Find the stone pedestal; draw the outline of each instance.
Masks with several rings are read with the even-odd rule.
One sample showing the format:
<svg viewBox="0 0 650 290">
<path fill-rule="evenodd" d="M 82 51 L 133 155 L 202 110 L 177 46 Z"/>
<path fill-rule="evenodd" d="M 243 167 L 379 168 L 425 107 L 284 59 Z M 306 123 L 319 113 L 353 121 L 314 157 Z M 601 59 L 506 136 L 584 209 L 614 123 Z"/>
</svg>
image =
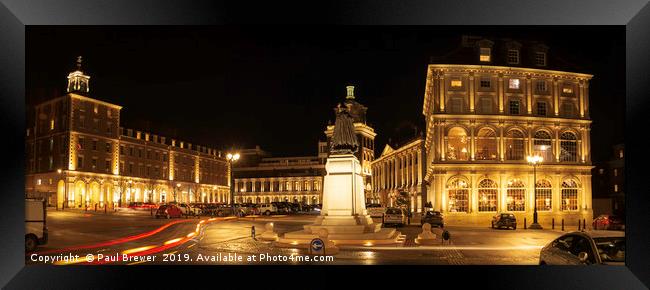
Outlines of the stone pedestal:
<svg viewBox="0 0 650 290">
<path fill-rule="evenodd" d="M 356 157 L 350 153 L 345 155 L 333 155 L 328 158 L 326 165 L 327 174 L 324 178 L 323 197 L 323 206 L 320 215 L 313 224 L 304 226 L 304 230 L 287 233 L 278 241 L 277 245 L 296 246 L 305 244 L 318 236 L 318 232 L 324 229 L 328 231 L 328 238 L 332 240 L 338 245 L 360 245 L 395 244 L 404 242 L 400 238 L 400 233 L 394 229 L 382 229 L 380 223 L 374 223 L 372 219 L 367 213 L 365 206 L 364 186 L 361 167 Z"/>
<path fill-rule="evenodd" d="M 425 223 L 422 227 L 422 233 L 418 235 L 418 237 L 414 241 L 418 244 L 426 245 L 430 245 L 434 243 L 436 238 L 436 235 L 432 233 L 431 229 L 431 225 L 429 223 Z"/>
</svg>

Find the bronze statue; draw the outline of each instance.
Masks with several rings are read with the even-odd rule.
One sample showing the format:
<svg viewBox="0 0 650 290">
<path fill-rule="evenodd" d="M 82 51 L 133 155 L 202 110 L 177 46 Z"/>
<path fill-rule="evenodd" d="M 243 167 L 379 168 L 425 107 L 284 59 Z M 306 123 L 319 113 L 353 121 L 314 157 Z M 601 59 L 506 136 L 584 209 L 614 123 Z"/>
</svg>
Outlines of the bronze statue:
<svg viewBox="0 0 650 290">
<path fill-rule="evenodd" d="M 359 144 L 354 129 L 354 123 L 353 118 L 350 114 L 349 107 L 343 107 L 339 104 L 335 109 L 336 113 L 336 118 L 334 131 L 331 143 L 330 154 L 353 154 L 357 152 L 359 148 Z"/>
</svg>

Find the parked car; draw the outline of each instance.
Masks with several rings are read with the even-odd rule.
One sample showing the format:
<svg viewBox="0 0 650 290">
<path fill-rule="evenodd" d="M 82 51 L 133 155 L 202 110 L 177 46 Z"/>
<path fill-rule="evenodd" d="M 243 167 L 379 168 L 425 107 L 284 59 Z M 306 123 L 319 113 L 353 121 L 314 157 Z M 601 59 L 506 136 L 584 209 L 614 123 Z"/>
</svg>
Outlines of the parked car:
<svg viewBox="0 0 650 290">
<path fill-rule="evenodd" d="M 367 213 L 372 217 L 381 217 L 385 214 L 386 210 L 386 207 L 384 207 L 380 204 L 367 204 L 366 207 Z"/>
<path fill-rule="evenodd" d="M 194 208 L 189 205 L 184 203 L 177 204 L 177 206 L 181 211 L 182 213 L 182 215 L 188 216 L 192 216 L 196 215 L 196 211 L 195 208 Z"/>
<path fill-rule="evenodd" d="M 610 231 L 597 231 L 573 232 L 563 235 L 546 245 L 540 252 L 539 265 L 578 265 L 601 264 L 624 265 L 625 253 L 625 233 L 621 231 Z"/>
<path fill-rule="evenodd" d="M 275 214 L 278 212 L 278 208 L 274 205 L 272 204 L 261 204 L 258 208 L 260 212 L 260 214 L 268 215 Z"/>
<path fill-rule="evenodd" d="M 445 227 L 444 226 L 444 224 L 443 215 L 438 211 L 426 211 L 423 215 L 421 219 L 421 225 L 425 225 L 423 224 L 428 223 L 432 226 L 437 226 L 441 228 Z"/>
<path fill-rule="evenodd" d="M 591 227 L 595 230 L 625 230 L 625 225 L 623 219 L 620 217 L 612 215 L 601 215 L 594 219 Z"/>
<path fill-rule="evenodd" d="M 48 240 L 47 216 L 46 203 L 44 199 L 37 199 L 29 198 L 25 200 L 25 252 L 33 252 L 39 245 L 47 244 Z"/>
<path fill-rule="evenodd" d="M 407 214 L 405 210 L 401 208 L 388 208 L 385 214 L 384 215 L 383 222 L 385 225 L 392 224 L 400 226 L 404 226 L 407 222 L 407 218 L 408 218 Z"/>
<path fill-rule="evenodd" d="M 139 210 L 146 209 L 143 202 L 130 202 L 128 206 L 129 209 Z"/>
<path fill-rule="evenodd" d="M 183 214 L 181 208 L 175 205 L 171 204 L 166 204 L 168 205 L 160 205 L 157 210 L 155 216 L 157 218 L 168 218 L 166 219 L 174 218 L 178 218 L 182 217 Z"/>
<path fill-rule="evenodd" d="M 515 215 L 511 213 L 499 213 L 492 217 L 491 227 L 494 229 L 495 228 L 511 228 L 515 230 L 517 226 L 517 223 Z"/>
</svg>

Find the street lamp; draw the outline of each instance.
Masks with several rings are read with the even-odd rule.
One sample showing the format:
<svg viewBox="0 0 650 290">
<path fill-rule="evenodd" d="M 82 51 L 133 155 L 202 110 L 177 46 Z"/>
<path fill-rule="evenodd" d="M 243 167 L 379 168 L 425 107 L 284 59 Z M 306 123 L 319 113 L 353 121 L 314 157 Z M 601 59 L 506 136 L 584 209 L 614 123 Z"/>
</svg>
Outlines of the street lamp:
<svg viewBox="0 0 650 290">
<path fill-rule="evenodd" d="M 541 225 L 538 222 L 537 206 L 536 193 L 536 167 L 543 161 L 543 157 L 539 156 L 527 156 L 527 160 L 529 164 L 533 166 L 534 176 L 534 193 L 533 191 L 534 199 L 534 204 L 533 223 L 530 225 L 530 229 L 542 229 Z"/>
<path fill-rule="evenodd" d="M 237 161 L 240 157 L 239 153 L 229 153 L 225 156 L 228 162 L 230 173 L 230 194 L 231 196 L 230 203 L 233 207 L 234 205 L 234 180 L 233 163 Z M 236 210 L 234 213 L 236 214 Z"/>
</svg>

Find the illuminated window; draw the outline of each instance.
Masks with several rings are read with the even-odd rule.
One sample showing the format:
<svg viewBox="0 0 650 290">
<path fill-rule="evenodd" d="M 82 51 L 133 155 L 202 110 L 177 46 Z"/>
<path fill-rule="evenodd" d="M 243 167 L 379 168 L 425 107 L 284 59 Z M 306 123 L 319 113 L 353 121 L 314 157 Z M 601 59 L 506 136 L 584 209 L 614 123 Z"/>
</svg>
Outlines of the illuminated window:
<svg viewBox="0 0 650 290">
<path fill-rule="evenodd" d="M 518 64 L 519 62 L 519 51 L 515 49 L 509 49 L 508 52 L 507 57 L 508 63 L 513 64 Z"/>
<path fill-rule="evenodd" d="M 536 91 L 539 92 L 546 92 L 547 90 L 546 81 L 542 80 L 536 82 Z"/>
<path fill-rule="evenodd" d="M 105 142 L 105 149 L 107 153 L 110 153 L 111 151 L 112 146 L 111 145 L 108 141 L 106 144 Z"/>
<path fill-rule="evenodd" d="M 51 119 L 50 122 L 50 130 L 54 130 L 54 119 Z"/>
<path fill-rule="evenodd" d="M 29 136 L 30 136 L 30 129 L 27 129 L 26 131 L 26 135 Z"/>
<path fill-rule="evenodd" d="M 452 79 L 451 82 L 451 87 L 454 88 L 458 88 L 462 87 L 462 81 L 459 79 Z"/>
<path fill-rule="evenodd" d="M 78 141 L 78 148 L 79 150 L 83 150 L 84 149 L 85 141 L 84 143 L 84 138 L 79 138 Z"/>
<path fill-rule="evenodd" d="M 613 169 L 615 170 L 613 171 L 615 178 L 617 175 L 617 171 L 618 173 L 617 169 Z"/>
<path fill-rule="evenodd" d="M 510 114 L 516 115 L 520 114 L 520 102 L 517 100 L 510 100 L 509 103 L 509 110 Z"/>
<path fill-rule="evenodd" d="M 577 161 L 577 138 L 573 133 L 569 132 L 563 132 L 560 137 L 560 161 L 575 162 Z"/>
<path fill-rule="evenodd" d="M 578 208 L 577 197 L 578 199 L 578 187 L 577 183 L 573 180 L 569 179 L 570 180 L 565 180 L 562 184 L 562 190 L 561 195 L 562 201 L 561 210 L 565 211 L 568 210 L 577 210 Z"/>
<path fill-rule="evenodd" d="M 110 160 L 105 160 L 105 170 L 106 172 L 110 172 Z"/>
<path fill-rule="evenodd" d="M 538 180 L 536 184 L 536 207 L 538 211 L 550 211 L 552 207 L 552 189 L 551 182 L 547 180 Z"/>
<path fill-rule="evenodd" d="M 614 192 L 618 192 L 618 185 L 616 184 L 614 184 Z"/>
<path fill-rule="evenodd" d="M 98 112 L 98 106 L 96 103 L 93 108 L 93 111 L 96 115 Z"/>
<path fill-rule="evenodd" d="M 482 128 L 478 133 L 476 139 L 476 160 L 497 160 L 497 144 L 496 133 L 492 130 L 488 128 Z"/>
<path fill-rule="evenodd" d="M 599 169 L 599 174 L 602 174 L 600 175 L 604 174 L 604 169 L 600 168 L 602 169 Z"/>
<path fill-rule="evenodd" d="M 50 138 L 49 141 L 49 150 L 52 151 L 53 151 L 53 148 L 54 142 L 53 138 Z"/>
<path fill-rule="evenodd" d="M 489 48 L 480 48 L 480 61 L 483 62 L 490 62 L 491 56 L 490 57 L 491 51 L 491 49 Z"/>
<path fill-rule="evenodd" d="M 91 162 L 92 168 L 93 169 L 95 169 L 97 166 L 97 158 L 92 158 Z"/>
<path fill-rule="evenodd" d="M 518 79 L 509 79 L 509 89 L 519 89 L 520 87 L 520 80 Z"/>
<path fill-rule="evenodd" d="M 547 106 L 546 102 L 537 102 L 536 105 L 536 111 L 537 115 L 544 116 L 548 115 L 547 114 Z"/>
<path fill-rule="evenodd" d="M 37 185 L 41 185 L 42 184 L 42 180 L 40 179 L 37 180 Z"/>
<path fill-rule="evenodd" d="M 554 159 L 551 145 L 552 143 L 550 134 L 548 132 L 539 130 L 535 133 L 533 137 L 533 151 L 534 155 L 543 157 L 543 162 L 552 162 Z"/>
<path fill-rule="evenodd" d="M 621 158 L 622 159 L 624 155 L 623 150 L 619 150 L 619 158 Z"/>
<path fill-rule="evenodd" d="M 468 149 L 469 145 L 466 131 L 462 128 L 458 127 L 453 127 L 455 128 L 450 129 L 448 134 L 447 141 L 447 160 L 468 160 Z"/>
<path fill-rule="evenodd" d="M 546 66 L 546 53 L 542 52 L 536 52 L 535 57 L 535 64 L 538 66 Z"/>
<path fill-rule="evenodd" d="M 507 211 L 525 211 L 525 192 L 526 190 L 524 184 L 521 180 L 516 179 L 508 181 L 508 185 L 506 193 L 507 193 L 506 197 Z"/>
<path fill-rule="evenodd" d="M 456 178 L 449 183 L 447 188 L 448 198 L 448 212 L 468 212 L 469 208 L 469 190 L 467 182 L 463 180 Z"/>
<path fill-rule="evenodd" d="M 49 170 L 52 170 L 53 168 L 53 158 L 51 155 L 49 158 L 49 167 L 48 165 Z"/>
<path fill-rule="evenodd" d="M 497 201 L 498 191 L 497 187 L 496 182 L 490 179 L 485 179 L 479 182 L 478 189 L 478 211 L 483 212 L 497 211 Z"/>
<path fill-rule="evenodd" d="M 485 88 L 490 88 L 491 86 L 491 82 L 489 78 L 482 78 L 480 81 L 480 87 Z"/>
<path fill-rule="evenodd" d="M 525 147 L 524 142 L 525 142 L 524 135 L 521 131 L 515 130 L 510 130 L 506 135 L 506 160 L 523 160 L 524 158 Z"/>
<path fill-rule="evenodd" d="M 562 93 L 567 94 L 571 94 L 573 93 L 573 89 L 574 88 L 570 87 L 565 86 L 564 88 L 563 86 Z"/>
</svg>

